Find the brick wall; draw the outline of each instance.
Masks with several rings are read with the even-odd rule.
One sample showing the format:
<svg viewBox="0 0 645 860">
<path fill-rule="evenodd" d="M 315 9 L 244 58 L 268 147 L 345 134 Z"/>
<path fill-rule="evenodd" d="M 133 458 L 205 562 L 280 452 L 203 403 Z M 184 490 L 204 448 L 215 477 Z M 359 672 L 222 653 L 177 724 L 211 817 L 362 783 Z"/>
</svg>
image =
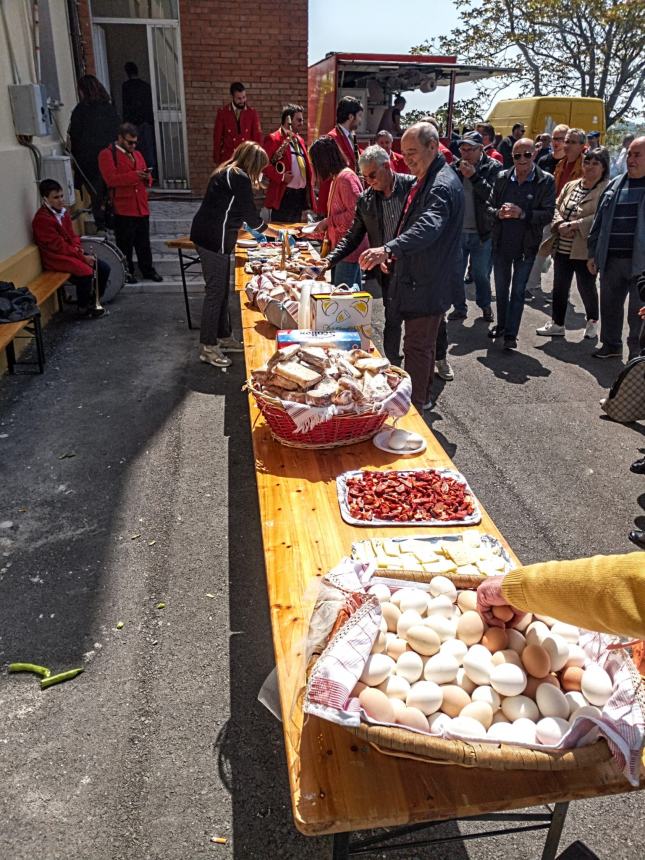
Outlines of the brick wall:
<svg viewBox="0 0 645 860">
<path fill-rule="evenodd" d="M 261 0 L 247 7 L 243 15 L 237 5 L 219 0 L 180 0 L 180 15 L 191 189 L 199 194 L 203 191 L 212 170 L 212 133 L 216 110 L 230 99 L 229 88 L 231 82 L 239 80 L 246 84 L 249 104 L 258 110 L 264 134 L 279 127 L 281 108 L 287 101 L 307 105 L 308 0 L 291 0 L 283 4 Z"/>
<path fill-rule="evenodd" d="M 95 67 L 91 29 L 91 21 L 89 5 L 89 0 L 80 0 L 77 4 L 77 11 L 83 46 L 83 51 L 86 68 L 85 74 L 95 74 Z"/>
</svg>

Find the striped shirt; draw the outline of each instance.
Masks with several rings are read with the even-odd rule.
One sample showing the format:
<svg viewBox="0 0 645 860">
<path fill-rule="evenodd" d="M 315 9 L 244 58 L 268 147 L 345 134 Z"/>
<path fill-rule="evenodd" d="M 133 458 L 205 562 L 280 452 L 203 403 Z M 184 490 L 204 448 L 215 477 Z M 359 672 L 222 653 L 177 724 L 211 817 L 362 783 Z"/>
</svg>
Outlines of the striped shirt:
<svg viewBox="0 0 645 860">
<path fill-rule="evenodd" d="M 574 212 L 578 206 L 590 192 L 592 189 L 584 189 L 581 179 L 570 193 L 566 202 L 562 216 L 563 221 L 568 222 L 572 220 Z M 557 252 L 569 256 L 572 248 L 573 238 L 564 237 L 562 234 L 558 234 Z"/>
<path fill-rule="evenodd" d="M 397 181 L 395 174 L 393 192 L 389 198 L 382 194 L 379 194 L 383 220 L 383 245 L 395 238 L 398 224 L 407 198 L 400 194 L 396 194 L 395 189 Z"/>
<path fill-rule="evenodd" d="M 620 190 L 614 213 L 609 239 L 608 254 L 621 257 L 631 257 L 633 252 L 634 237 L 636 232 L 638 211 L 645 195 L 645 177 L 638 179 L 627 178 Z"/>
</svg>

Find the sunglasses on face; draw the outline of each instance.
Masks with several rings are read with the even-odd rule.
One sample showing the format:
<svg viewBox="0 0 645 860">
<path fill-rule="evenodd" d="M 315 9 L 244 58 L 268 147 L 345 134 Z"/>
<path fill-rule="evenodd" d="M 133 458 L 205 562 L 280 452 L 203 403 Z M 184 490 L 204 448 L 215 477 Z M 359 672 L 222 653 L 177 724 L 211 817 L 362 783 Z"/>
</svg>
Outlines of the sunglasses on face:
<svg viewBox="0 0 645 860">
<path fill-rule="evenodd" d="M 524 151 L 526 152 L 521 152 L 513 153 L 513 159 L 517 161 L 521 159 L 532 159 L 533 153 L 529 151 Z"/>
</svg>

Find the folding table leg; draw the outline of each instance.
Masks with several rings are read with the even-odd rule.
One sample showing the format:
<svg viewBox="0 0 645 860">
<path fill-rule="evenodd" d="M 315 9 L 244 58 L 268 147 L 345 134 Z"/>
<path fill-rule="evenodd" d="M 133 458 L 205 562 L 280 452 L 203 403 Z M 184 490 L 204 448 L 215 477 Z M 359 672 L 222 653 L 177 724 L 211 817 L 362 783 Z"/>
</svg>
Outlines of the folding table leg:
<svg viewBox="0 0 645 860">
<path fill-rule="evenodd" d="M 555 803 L 551 818 L 551 823 L 549 828 L 541 857 L 541 860 L 555 860 L 558 850 L 559 844 L 569 805 L 569 802 Z"/>
<path fill-rule="evenodd" d="M 11 375 L 15 373 L 15 366 L 16 360 L 14 343 L 13 341 L 8 344 L 6 348 L 6 352 L 8 371 Z"/>
<path fill-rule="evenodd" d="M 332 860 L 347 860 L 349 857 L 350 833 L 336 833 L 333 837 L 333 849 Z"/>
<path fill-rule="evenodd" d="M 34 317 L 34 338 L 36 342 L 37 356 L 39 371 L 42 375 L 44 371 L 45 359 L 45 352 L 42 331 L 41 318 L 39 314 Z"/>
<path fill-rule="evenodd" d="M 193 327 L 192 323 L 190 307 L 185 272 L 187 267 L 184 262 L 184 259 L 181 247 L 179 247 L 178 252 L 180 268 L 185 305 L 188 327 L 191 331 Z"/>
</svg>

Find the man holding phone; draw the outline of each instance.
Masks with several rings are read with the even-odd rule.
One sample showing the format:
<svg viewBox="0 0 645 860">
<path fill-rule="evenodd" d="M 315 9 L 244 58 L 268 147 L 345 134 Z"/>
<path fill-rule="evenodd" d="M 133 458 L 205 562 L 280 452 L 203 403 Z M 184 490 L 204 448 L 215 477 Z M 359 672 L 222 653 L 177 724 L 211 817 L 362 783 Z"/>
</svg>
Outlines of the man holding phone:
<svg viewBox="0 0 645 860">
<path fill-rule="evenodd" d="M 134 273 L 133 251 L 136 251 L 137 262 L 144 279 L 160 282 L 164 279 L 154 270 L 149 233 L 149 211 L 147 189 L 152 185 L 151 168 L 147 167 L 141 153 L 137 150 L 138 134 L 137 127 L 130 123 L 124 123 L 119 127 L 117 141 L 101 151 L 98 162 L 100 171 L 108 190 L 114 213 L 114 227 L 116 243 L 126 258 L 129 273 L 128 283 L 137 283 Z"/>
</svg>

